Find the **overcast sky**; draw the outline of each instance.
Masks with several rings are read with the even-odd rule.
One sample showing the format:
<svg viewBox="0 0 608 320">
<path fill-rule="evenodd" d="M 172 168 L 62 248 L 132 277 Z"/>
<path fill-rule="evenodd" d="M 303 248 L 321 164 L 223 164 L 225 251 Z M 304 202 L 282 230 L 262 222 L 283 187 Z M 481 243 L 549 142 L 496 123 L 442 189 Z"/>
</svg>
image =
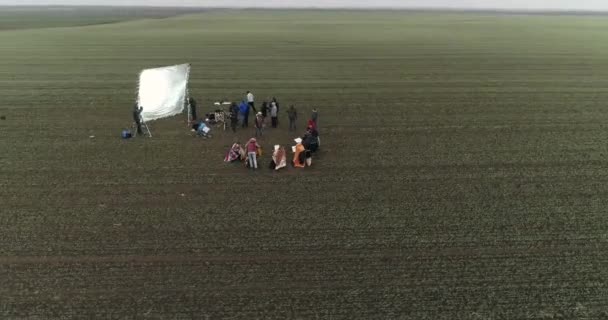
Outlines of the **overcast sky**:
<svg viewBox="0 0 608 320">
<path fill-rule="evenodd" d="M 354 7 L 359 8 L 382 7 L 423 8 L 457 8 L 490 9 L 565 10 L 573 10 L 608 11 L 608 0 L 298 0 L 179 0 L 0 0 L 0 5 L 48 5 L 52 4 L 59 5 L 138 5 L 161 6 L 192 6 L 215 7 L 325 7 L 329 8 L 344 7 Z"/>
</svg>

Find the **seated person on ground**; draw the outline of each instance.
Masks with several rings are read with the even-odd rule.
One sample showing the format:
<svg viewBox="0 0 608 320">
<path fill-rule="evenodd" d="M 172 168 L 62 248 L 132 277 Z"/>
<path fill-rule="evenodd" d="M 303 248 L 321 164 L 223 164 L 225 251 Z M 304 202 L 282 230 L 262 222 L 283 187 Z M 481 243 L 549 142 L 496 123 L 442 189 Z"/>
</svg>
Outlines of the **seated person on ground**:
<svg viewBox="0 0 608 320">
<path fill-rule="evenodd" d="M 209 136 L 210 129 L 203 120 L 198 125 L 196 132 L 198 136 L 206 137 Z"/>
<path fill-rule="evenodd" d="M 275 145 L 274 147 L 274 151 L 272 156 L 272 160 L 273 160 L 270 165 L 270 168 L 276 170 L 286 167 L 286 153 L 284 148 L 279 145 Z"/>
<path fill-rule="evenodd" d="M 305 166 L 305 148 L 302 143 L 304 141 L 300 138 L 298 138 L 294 140 L 296 144 L 294 152 L 294 157 L 292 162 L 294 167 L 299 168 L 304 168 Z"/>
<path fill-rule="evenodd" d="M 234 143 L 227 153 L 224 160 L 226 162 L 233 162 L 246 159 L 245 158 L 245 152 L 244 150 L 239 143 Z"/>
<path fill-rule="evenodd" d="M 216 122 L 216 120 L 215 113 L 208 113 L 204 116 L 206 117 L 206 122 L 208 122 L 210 124 L 215 124 Z"/>
<path fill-rule="evenodd" d="M 308 150 L 313 153 L 317 151 L 319 147 L 318 134 L 316 137 L 313 131 L 309 128 L 303 137 L 303 144 L 306 150 Z"/>
<path fill-rule="evenodd" d="M 191 126 L 192 130 L 192 131 L 196 132 L 201 123 L 201 121 L 197 120 L 198 121 L 193 121 Z"/>
</svg>

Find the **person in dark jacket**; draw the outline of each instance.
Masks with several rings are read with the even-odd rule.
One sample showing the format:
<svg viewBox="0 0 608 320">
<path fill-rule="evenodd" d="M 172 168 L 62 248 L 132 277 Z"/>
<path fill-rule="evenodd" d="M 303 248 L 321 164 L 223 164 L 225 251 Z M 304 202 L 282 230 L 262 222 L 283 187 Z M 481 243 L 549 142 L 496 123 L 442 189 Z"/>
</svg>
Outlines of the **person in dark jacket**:
<svg viewBox="0 0 608 320">
<path fill-rule="evenodd" d="M 233 132 L 236 133 L 236 130 L 238 123 L 239 108 L 237 104 L 233 102 L 231 106 L 230 112 L 230 116 L 231 126 Z"/>
<path fill-rule="evenodd" d="M 269 109 L 268 104 L 266 101 L 263 101 L 261 109 L 262 115 L 265 120 L 268 114 Z"/>
<path fill-rule="evenodd" d="M 197 104 L 194 98 L 190 97 L 188 101 L 190 110 L 191 119 L 188 120 L 192 121 L 196 121 L 197 117 Z"/>
<path fill-rule="evenodd" d="M 297 111 L 297 109 L 293 106 L 295 105 L 291 105 L 287 112 L 288 113 L 289 123 L 289 131 L 296 131 Z"/>
<path fill-rule="evenodd" d="M 303 140 L 303 144 L 306 150 L 308 150 L 312 153 L 315 153 L 318 149 L 319 146 L 318 135 L 319 134 L 312 130 L 314 129 L 309 128 L 302 138 Z"/>
<path fill-rule="evenodd" d="M 196 132 L 198 130 L 200 123 L 200 121 L 195 121 L 197 120 L 193 121 L 192 120 L 191 128 L 193 132 Z"/>
<path fill-rule="evenodd" d="M 307 129 L 305 133 L 302 138 L 303 140 L 303 144 L 308 151 L 309 149 L 312 153 L 316 152 L 320 145 L 319 134 L 312 120 L 309 120 Z"/>
<path fill-rule="evenodd" d="M 143 134 L 141 123 L 141 112 L 143 111 L 143 107 L 141 107 L 137 104 L 135 104 L 133 110 L 133 119 L 136 125 L 137 129 L 137 134 Z"/>
</svg>

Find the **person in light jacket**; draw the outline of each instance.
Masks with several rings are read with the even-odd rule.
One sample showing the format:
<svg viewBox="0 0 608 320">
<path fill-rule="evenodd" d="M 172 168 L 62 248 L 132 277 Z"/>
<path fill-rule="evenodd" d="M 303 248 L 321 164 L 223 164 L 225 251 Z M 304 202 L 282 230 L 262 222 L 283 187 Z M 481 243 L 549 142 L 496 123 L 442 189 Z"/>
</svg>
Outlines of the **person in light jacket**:
<svg viewBox="0 0 608 320">
<path fill-rule="evenodd" d="M 255 107 L 254 100 L 254 95 L 249 91 L 247 91 L 246 96 L 246 100 L 248 104 L 255 114 L 257 111 Z"/>
<path fill-rule="evenodd" d="M 273 128 L 277 128 L 278 122 L 278 108 L 276 103 L 272 101 L 271 106 L 270 112 L 271 118 L 271 123 Z"/>
<path fill-rule="evenodd" d="M 260 137 L 263 135 L 264 125 L 265 127 L 264 119 L 261 112 L 258 112 L 255 119 L 255 127 L 256 131 L 255 134 L 256 138 L 259 137 Z"/>
</svg>

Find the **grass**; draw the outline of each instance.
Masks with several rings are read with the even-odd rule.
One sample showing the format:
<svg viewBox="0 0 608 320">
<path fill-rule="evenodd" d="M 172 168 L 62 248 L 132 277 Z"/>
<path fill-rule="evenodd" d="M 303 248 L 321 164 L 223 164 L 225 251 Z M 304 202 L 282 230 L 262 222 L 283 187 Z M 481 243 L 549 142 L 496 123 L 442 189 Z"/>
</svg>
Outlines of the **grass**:
<svg viewBox="0 0 608 320">
<path fill-rule="evenodd" d="M 5 318 L 58 319 L 68 317 L 164 318 L 499 319 L 596 319 L 607 318 L 606 248 L 607 208 L 606 129 L 608 23 L 603 16 L 527 16 L 490 14 L 326 11 L 213 11 L 195 15 L 73 28 L 0 31 L 0 113 L 8 118 L 0 123 L 0 197 L 2 204 L 0 223 L 0 315 Z M 313 106 L 319 109 L 323 149 L 311 168 L 274 173 L 264 170 L 253 173 L 221 162 L 232 141 L 248 139 L 254 131 L 216 132 L 213 140 L 192 139 L 181 116 L 151 123 L 155 138 L 120 141 L 120 130 L 129 125 L 138 71 L 147 67 L 192 62 L 191 93 L 203 107 L 221 98 L 238 99 L 249 89 L 261 100 L 275 95 L 284 105 L 296 104 L 302 114 L 300 127 Z M 268 132 L 261 142 L 267 151 L 276 143 L 292 145 L 284 117 L 280 129 Z"/>
</svg>

